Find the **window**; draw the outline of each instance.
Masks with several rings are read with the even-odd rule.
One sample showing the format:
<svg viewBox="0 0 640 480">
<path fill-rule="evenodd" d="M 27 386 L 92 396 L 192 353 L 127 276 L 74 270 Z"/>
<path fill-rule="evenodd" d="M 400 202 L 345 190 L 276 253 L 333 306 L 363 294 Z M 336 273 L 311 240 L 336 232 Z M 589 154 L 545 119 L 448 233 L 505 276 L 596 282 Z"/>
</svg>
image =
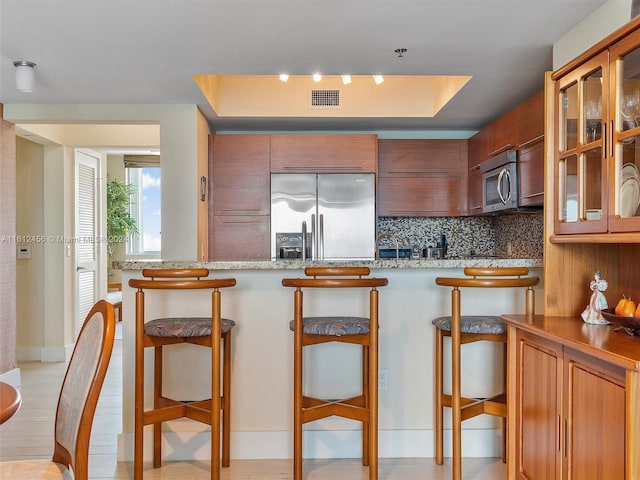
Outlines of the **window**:
<svg viewBox="0 0 640 480">
<path fill-rule="evenodd" d="M 161 250 L 161 170 L 159 165 L 148 164 L 143 166 L 133 166 L 125 161 L 126 183 L 133 185 L 132 192 L 131 213 L 136 222 L 138 229 L 138 235 L 132 235 L 127 244 L 127 255 L 134 256 L 152 256 L 159 257 Z"/>
</svg>

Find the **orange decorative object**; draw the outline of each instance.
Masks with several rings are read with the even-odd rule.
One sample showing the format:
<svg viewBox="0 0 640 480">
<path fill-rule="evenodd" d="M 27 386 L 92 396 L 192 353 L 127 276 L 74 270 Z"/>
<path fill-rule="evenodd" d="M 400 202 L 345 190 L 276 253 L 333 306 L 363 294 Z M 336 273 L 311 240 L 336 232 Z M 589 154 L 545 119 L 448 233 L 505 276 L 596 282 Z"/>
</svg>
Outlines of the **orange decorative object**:
<svg viewBox="0 0 640 480">
<path fill-rule="evenodd" d="M 620 315 L 621 312 L 624 305 L 627 301 L 627 299 L 623 294 L 623 296 L 618 302 L 616 305 L 615 310 L 614 310 L 616 315 Z"/>
<path fill-rule="evenodd" d="M 621 309 L 620 315 L 626 317 L 634 317 L 635 315 L 634 316 L 636 309 L 636 305 L 634 301 L 630 299 L 628 299 L 625 303 Z"/>
</svg>

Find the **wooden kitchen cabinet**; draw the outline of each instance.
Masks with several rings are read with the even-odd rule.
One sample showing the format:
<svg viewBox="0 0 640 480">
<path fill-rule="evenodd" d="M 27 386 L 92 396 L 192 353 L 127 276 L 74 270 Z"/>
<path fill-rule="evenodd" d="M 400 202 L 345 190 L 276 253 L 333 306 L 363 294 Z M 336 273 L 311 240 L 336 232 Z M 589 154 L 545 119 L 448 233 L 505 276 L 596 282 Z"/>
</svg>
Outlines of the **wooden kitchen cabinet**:
<svg viewBox="0 0 640 480">
<path fill-rule="evenodd" d="M 309 173 L 313 172 L 348 173 L 377 173 L 377 136 L 368 134 L 339 134 L 331 135 L 309 134 L 282 134 L 270 136 L 271 160 L 271 173 Z"/>
<path fill-rule="evenodd" d="M 388 176 L 394 174 L 425 173 L 453 173 L 457 174 L 464 173 L 467 167 L 467 146 L 465 140 L 451 140 L 409 139 L 382 139 L 378 141 L 379 176 Z"/>
<path fill-rule="evenodd" d="M 601 478 L 625 480 L 625 458 L 626 454 L 625 441 L 626 399 L 624 370 L 597 359 L 565 348 L 563 365 L 566 378 L 564 396 L 564 417 L 566 424 L 564 444 L 566 461 L 563 465 L 563 478 L 570 479 Z M 622 336 L 627 333 L 619 332 Z"/>
<path fill-rule="evenodd" d="M 584 242 L 587 238 L 601 242 L 629 242 L 634 239 L 629 235 L 640 232 L 640 144 L 640 81 L 636 78 L 640 67 L 640 23 L 632 21 L 551 75 L 550 83 L 553 88 L 554 156 L 555 203 L 554 242 Z"/>
<path fill-rule="evenodd" d="M 210 261 L 233 261 L 270 260 L 270 216 L 230 215 L 217 215 L 212 218 L 211 225 L 213 233 L 210 240 Z"/>
<path fill-rule="evenodd" d="M 533 141 L 529 142 L 518 148 L 519 207 L 527 207 L 542 206 L 544 201 L 544 136 L 539 136 Z"/>
<path fill-rule="evenodd" d="M 516 117 L 515 119 L 517 123 L 515 145 L 519 148 L 523 148 L 530 144 L 538 142 L 544 139 L 545 115 L 545 92 L 544 88 L 516 108 Z"/>
<path fill-rule="evenodd" d="M 458 216 L 460 211 L 460 188 L 462 181 L 461 176 L 451 176 L 443 174 L 422 174 L 418 175 L 400 174 L 389 177 L 380 177 L 378 181 L 377 210 L 379 216 L 399 217 Z"/>
<path fill-rule="evenodd" d="M 486 127 L 487 133 L 487 158 L 492 157 L 506 150 L 515 148 L 518 134 L 518 123 L 517 110 L 513 109 L 497 119 Z"/>
<path fill-rule="evenodd" d="M 635 339 L 622 332 L 615 332 L 611 326 L 585 325 L 580 318 L 535 316 L 534 320 L 523 315 L 508 315 L 503 317 L 508 324 L 510 366 L 508 375 L 509 415 L 509 430 L 508 477 L 521 480 L 606 478 L 612 480 L 637 479 L 640 474 L 640 452 L 631 445 L 637 445 L 640 435 L 638 428 L 640 399 L 638 387 L 640 364 L 640 352 Z"/>
<path fill-rule="evenodd" d="M 468 140 L 468 215 L 482 214 L 483 192 L 482 174 L 480 164 L 491 157 L 508 149 L 518 150 L 518 185 L 519 207 L 542 207 L 544 202 L 544 105 L 545 99 L 544 90 L 541 91 L 524 102 L 477 133 Z"/>
<path fill-rule="evenodd" d="M 378 141 L 378 153 L 379 157 L 378 176 L 377 208 L 378 216 L 457 216 L 466 213 L 467 198 L 467 142 L 463 140 L 406 140 L 387 139 Z"/>
<path fill-rule="evenodd" d="M 468 140 L 468 215 L 477 215 L 483 213 L 483 174 L 480 168 L 480 163 L 487 159 L 487 130 L 483 129 Z"/>
<path fill-rule="evenodd" d="M 561 394 L 562 390 L 562 348 L 556 343 L 518 331 L 517 337 L 516 388 L 516 404 L 515 408 L 517 419 L 516 433 L 511 439 L 517 446 L 517 458 L 516 462 L 518 479 L 545 479 L 550 480 L 560 478 L 561 460 L 559 453 L 561 442 L 559 436 L 561 432 L 562 400 Z"/>
<path fill-rule="evenodd" d="M 270 140 L 268 135 L 210 135 L 210 158 L 211 210 L 214 215 L 270 215 Z"/>
<path fill-rule="evenodd" d="M 209 176 L 210 180 L 209 229 L 209 261 L 240 260 L 267 260 L 271 257 L 269 251 L 270 199 L 270 176 L 269 167 L 270 139 L 268 135 L 211 135 L 209 146 Z"/>
<path fill-rule="evenodd" d="M 516 108 L 517 133 L 516 138 L 516 147 L 518 151 L 519 191 L 519 207 L 542 207 L 544 202 L 544 138 L 545 119 L 544 115 L 545 105 L 545 92 L 542 90 L 524 102 Z"/>
</svg>

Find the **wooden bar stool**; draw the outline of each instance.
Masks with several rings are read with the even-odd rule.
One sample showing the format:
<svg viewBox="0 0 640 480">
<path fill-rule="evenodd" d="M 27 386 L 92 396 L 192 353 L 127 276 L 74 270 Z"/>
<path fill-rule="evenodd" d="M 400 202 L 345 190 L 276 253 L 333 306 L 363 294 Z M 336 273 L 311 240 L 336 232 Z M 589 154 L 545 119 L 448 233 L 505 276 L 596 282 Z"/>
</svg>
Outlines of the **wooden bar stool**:
<svg viewBox="0 0 640 480">
<path fill-rule="evenodd" d="M 386 278 L 365 277 L 371 272 L 367 267 L 306 267 L 305 272 L 306 278 L 291 278 L 282 280 L 282 286 L 294 287 L 294 315 L 289 327 L 294 333 L 294 480 L 302 480 L 302 428 L 304 423 L 332 416 L 339 416 L 362 422 L 362 464 L 369 467 L 369 479 L 378 479 L 378 425 L 377 421 L 378 387 L 378 288 L 389 284 Z M 362 394 L 352 398 L 335 400 L 327 400 L 314 398 L 303 395 L 303 347 L 328 342 L 342 342 L 362 346 Z M 305 317 L 303 307 L 303 288 L 339 289 L 344 288 L 369 288 L 369 317 L 329 316 Z"/>
<path fill-rule="evenodd" d="M 506 380 L 503 385 L 504 391 L 492 397 L 480 399 L 463 397 L 461 393 L 461 358 L 460 349 L 461 345 L 480 341 L 500 342 L 506 345 L 506 328 L 498 316 L 479 315 L 475 316 L 461 315 L 460 298 L 460 288 L 503 288 L 526 287 L 526 314 L 534 315 L 534 292 L 533 287 L 539 283 L 539 277 L 528 277 L 529 269 L 524 267 L 498 267 L 494 268 L 465 268 L 464 273 L 467 277 L 456 278 L 436 277 L 436 285 L 453 287 L 452 294 L 452 311 L 450 316 L 436 318 L 432 322 L 436 330 L 435 366 L 436 372 L 435 397 L 436 463 L 443 464 L 443 413 L 444 407 L 452 408 L 452 427 L 453 449 L 452 463 L 453 479 L 460 480 L 462 472 L 462 421 L 469 419 L 481 414 L 487 414 L 507 418 L 506 396 Z M 451 337 L 451 395 L 443 393 L 443 340 L 445 336 Z M 503 370 L 506 378 L 506 362 Z M 506 458 L 503 450 L 503 460 Z"/>
<path fill-rule="evenodd" d="M 230 384 L 231 330 L 235 324 L 232 320 L 221 318 L 221 289 L 235 286 L 236 280 L 232 278 L 216 279 L 206 278 L 209 274 L 208 268 L 194 269 L 146 269 L 142 271 L 143 279 L 129 279 L 129 286 L 136 288 L 135 364 L 134 467 L 134 479 L 141 480 L 143 476 L 143 431 L 145 425 L 153 424 L 153 467 L 161 467 L 162 422 L 186 417 L 211 426 L 211 480 L 220 479 L 220 465 L 228 468 L 230 461 Z M 192 402 L 164 397 L 162 389 L 162 368 L 163 346 L 184 343 L 203 346 L 211 349 L 211 399 Z M 185 290 L 200 289 L 211 290 L 212 300 L 211 315 L 206 317 L 182 317 L 160 318 L 145 322 L 145 290 Z M 144 349 L 148 347 L 154 347 L 154 405 L 152 410 L 144 410 Z M 220 451 L 220 434 L 222 430 L 222 459 Z M 224 347 L 224 354 L 221 362 L 221 343 Z M 222 394 L 220 387 L 222 369 Z"/>
</svg>

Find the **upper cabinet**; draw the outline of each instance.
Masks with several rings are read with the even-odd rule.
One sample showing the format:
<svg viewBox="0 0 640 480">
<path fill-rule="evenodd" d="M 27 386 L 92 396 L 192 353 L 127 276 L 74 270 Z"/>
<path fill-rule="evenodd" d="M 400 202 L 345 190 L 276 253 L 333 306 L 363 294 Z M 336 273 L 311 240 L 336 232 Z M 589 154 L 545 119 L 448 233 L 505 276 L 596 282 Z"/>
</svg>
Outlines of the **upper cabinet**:
<svg viewBox="0 0 640 480">
<path fill-rule="evenodd" d="M 622 240 L 624 232 L 640 232 L 640 95 L 640 30 L 632 31 L 603 47 L 594 48 L 587 58 L 568 69 L 554 73 L 554 131 L 555 141 L 554 182 L 555 197 L 554 234 L 606 234 L 597 240 L 609 242 Z M 570 241 L 572 237 L 566 237 L 562 241 Z"/>
<path fill-rule="evenodd" d="M 211 176 L 212 194 L 212 209 L 213 215 L 270 215 L 269 135 L 210 135 Z"/>
<path fill-rule="evenodd" d="M 517 122 L 517 112 L 515 109 L 508 112 L 493 122 L 486 128 L 487 144 L 487 158 L 492 157 L 506 150 L 514 148 L 517 142 L 518 129 Z"/>
<path fill-rule="evenodd" d="M 468 215 L 477 215 L 483 213 L 483 174 L 480 168 L 480 163 L 487 159 L 487 130 L 483 129 L 468 140 Z"/>
<path fill-rule="evenodd" d="M 482 173 L 480 169 L 480 163 L 507 150 L 518 150 L 518 205 L 522 207 L 542 207 L 544 200 L 544 90 L 541 91 L 493 122 L 468 140 L 468 214 L 473 215 L 482 214 L 483 194 Z"/>
<path fill-rule="evenodd" d="M 211 135 L 209 146 L 209 176 L 210 180 L 209 229 L 209 261 L 267 260 L 270 258 L 269 241 L 270 207 L 270 185 L 269 156 L 270 140 L 268 135 Z"/>
<path fill-rule="evenodd" d="M 466 203 L 467 142 L 463 140 L 401 140 L 390 139 L 378 141 L 379 162 L 378 171 L 377 216 L 455 216 L 466 213 Z"/>
<path fill-rule="evenodd" d="M 340 134 L 330 135 L 310 134 L 270 135 L 271 147 L 271 172 L 276 173 L 302 173 L 319 172 L 342 173 L 375 173 L 377 164 L 377 136 L 368 134 Z"/>
<path fill-rule="evenodd" d="M 521 104 L 515 109 L 517 125 L 516 146 L 518 153 L 519 185 L 519 207 L 543 206 L 544 200 L 544 110 L 545 100 L 544 89 L 540 92 Z"/>
</svg>

